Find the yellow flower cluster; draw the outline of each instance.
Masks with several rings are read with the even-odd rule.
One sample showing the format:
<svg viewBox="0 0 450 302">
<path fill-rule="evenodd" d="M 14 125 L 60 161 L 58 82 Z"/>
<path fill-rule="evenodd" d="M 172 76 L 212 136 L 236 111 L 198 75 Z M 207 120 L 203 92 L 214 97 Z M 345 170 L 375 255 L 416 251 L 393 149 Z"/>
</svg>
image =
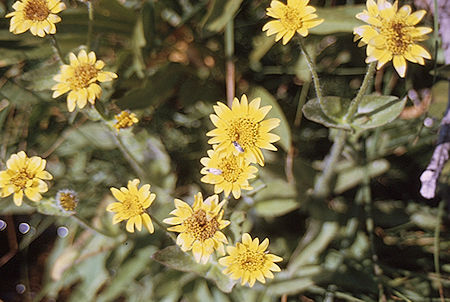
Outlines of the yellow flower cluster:
<svg viewBox="0 0 450 302">
<path fill-rule="evenodd" d="M 269 132 L 280 124 L 280 120 L 276 118 L 264 119 L 272 106 L 265 106 L 260 108 L 261 98 L 256 98 L 249 103 L 245 94 L 240 99 L 234 98 L 231 109 L 221 102 L 219 102 L 213 107 L 216 114 L 211 114 L 210 119 L 216 127 L 205 135 L 212 137 L 207 143 L 214 145 L 212 149 L 207 151 L 208 157 L 202 158 L 201 162 L 204 167 L 200 172 L 205 175 L 201 180 L 202 182 L 216 185 L 214 189 L 215 193 L 224 192 L 227 198 L 231 192 L 236 199 L 240 198 L 241 194 L 241 190 L 251 190 L 248 180 L 255 177 L 257 171 L 256 167 L 249 165 L 255 163 L 264 166 L 264 158 L 261 149 L 277 151 L 276 147 L 271 144 L 281 139 L 276 135 Z"/>
</svg>

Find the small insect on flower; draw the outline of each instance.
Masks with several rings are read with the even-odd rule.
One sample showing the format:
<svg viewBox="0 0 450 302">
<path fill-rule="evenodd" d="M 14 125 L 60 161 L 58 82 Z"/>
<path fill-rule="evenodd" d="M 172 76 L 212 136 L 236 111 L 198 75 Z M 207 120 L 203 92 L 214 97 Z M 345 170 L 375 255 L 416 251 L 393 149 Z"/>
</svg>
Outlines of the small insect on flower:
<svg viewBox="0 0 450 302">
<path fill-rule="evenodd" d="M 222 219 L 224 212 L 222 208 L 226 200 L 219 203 L 217 195 L 210 196 L 204 201 L 200 192 L 195 196 L 195 200 L 192 208 L 186 203 L 178 198 L 174 200 L 176 209 L 169 213 L 175 217 L 165 218 L 162 222 L 173 225 L 167 230 L 180 233 L 177 237 L 176 243 L 180 246 L 183 251 L 188 251 L 192 249 L 193 254 L 196 261 L 203 264 L 207 263 L 212 253 L 216 250 L 223 255 L 224 251 L 223 243 L 228 243 L 224 234 L 220 231 L 230 224 L 229 221 Z"/>
<path fill-rule="evenodd" d="M 56 34 L 56 28 L 55 23 L 61 22 L 61 18 L 57 14 L 66 8 L 65 4 L 58 0 L 20 0 L 13 3 L 14 12 L 8 13 L 5 17 L 7 18 L 12 17 L 10 23 L 9 31 L 15 34 L 19 34 L 29 30 L 35 36 L 43 37 L 47 34 Z"/>
<path fill-rule="evenodd" d="M 46 164 L 46 160 L 36 156 L 29 158 L 24 151 L 21 151 L 16 154 L 12 154 L 6 163 L 7 169 L 3 171 L 0 171 L 0 197 L 6 197 L 14 193 L 14 203 L 19 207 L 22 203 L 24 194 L 29 199 L 35 202 L 39 202 L 42 197 L 40 193 L 48 192 L 48 185 L 42 180 L 50 180 L 54 177 L 49 172 L 45 171 Z"/>
<path fill-rule="evenodd" d="M 265 24 L 262 30 L 267 32 L 267 36 L 277 34 L 274 40 L 278 41 L 282 38 L 283 45 L 287 44 L 296 32 L 305 38 L 308 34 L 308 29 L 318 26 L 325 20 L 317 18 L 319 17 L 313 13 L 317 10 L 312 6 L 308 5 L 309 0 L 287 0 L 287 4 L 274 0 L 269 8 L 267 8 L 267 15 L 276 19 Z"/>
<path fill-rule="evenodd" d="M 261 98 L 256 98 L 249 103 L 245 94 L 243 94 L 240 102 L 236 97 L 233 101 L 231 109 L 221 102 L 219 102 L 213 107 L 216 114 L 211 114 L 210 118 L 212 122 L 217 128 L 205 134 L 212 137 L 207 143 L 217 145 L 217 150 L 214 152 L 219 152 L 227 154 L 242 155 L 251 163 L 257 163 L 262 166 L 264 165 L 264 158 L 261 149 L 276 151 L 278 149 L 272 144 L 280 139 L 279 136 L 268 132 L 280 125 L 280 120 L 277 118 L 264 119 L 272 107 L 268 105 L 260 108 Z"/>
<path fill-rule="evenodd" d="M 376 3 L 372 0 L 368 0 L 366 4 L 368 9 L 356 15 L 357 18 L 369 24 L 354 28 L 355 40 L 360 40 L 358 46 L 363 46 L 367 44 L 367 54 L 366 63 L 378 61 L 377 69 L 379 69 L 388 62 L 392 60 L 395 69 L 400 77 L 405 77 L 407 65 L 405 60 L 422 65 L 424 65 L 424 59 L 431 59 L 431 55 L 421 46 L 415 43 L 427 39 L 427 34 L 433 31 L 428 27 L 415 27 L 422 19 L 426 15 L 426 10 L 421 10 L 411 13 L 412 9 L 409 5 L 405 5 L 398 9 L 398 3 L 396 0 L 393 5 L 385 0 L 380 0 Z"/>
<path fill-rule="evenodd" d="M 121 111 L 118 115 L 115 115 L 116 123 L 114 124 L 114 128 L 116 128 L 118 132 L 121 129 L 123 129 L 131 127 L 135 124 L 139 122 L 138 118 L 137 118 L 135 113 L 131 113 L 131 112 L 127 110 L 123 110 L 125 111 Z"/>
<path fill-rule="evenodd" d="M 279 262 L 283 260 L 281 257 L 268 253 L 266 250 L 269 244 L 269 240 L 267 238 L 260 244 L 258 238 L 252 239 L 248 233 L 244 233 L 242 237 L 242 243 L 238 242 L 235 246 L 227 246 L 226 251 L 230 255 L 219 259 L 219 264 L 226 267 L 223 272 L 230 275 L 231 278 L 236 280 L 240 278 L 241 280 L 241 285 L 248 283 L 251 288 L 257 280 L 265 284 L 265 278 L 274 278 L 272 271 L 278 272 L 281 268 L 274 262 Z"/>
<path fill-rule="evenodd" d="M 250 164 L 242 155 L 225 154 L 217 151 L 216 147 L 213 148 L 215 149 L 207 151 L 208 157 L 203 157 L 200 162 L 204 165 L 200 173 L 205 174 L 200 180 L 205 183 L 214 184 L 214 192 L 217 194 L 224 191 L 226 198 L 232 193 L 235 199 L 241 198 L 241 190 L 249 190 L 253 189 L 248 182 L 249 179 L 255 178 L 255 173 L 257 173 L 258 169 Z"/>
<path fill-rule="evenodd" d="M 121 187 L 120 190 L 113 187 L 110 189 L 113 195 L 119 202 L 115 202 L 109 205 L 106 210 L 110 212 L 114 212 L 116 213 L 113 217 L 113 225 L 124 220 L 128 220 L 126 226 L 126 231 L 133 233 L 135 226 L 140 232 L 142 229 L 142 224 L 145 226 L 149 233 L 154 233 L 154 227 L 150 217 L 146 210 L 153 202 L 156 196 L 155 194 L 150 192 L 150 185 L 146 184 L 137 189 L 140 182 L 140 179 L 129 180 L 127 187 Z"/>
<path fill-rule="evenodd" d="M 75 213 L 75 210 L 77 206 L 79 200 L 76 192 L 72 190 L 66 189 L 62 189 L 64 190 L 59 190 L 56 195 L 56 201 L 58 205 L 64 212 L 69 213 Z"/>
<path fill-rule="evenodd" d="M 73 112 L 77 104 L 80 109 L 85 107 L 88 101 L 92 104 L 95 104 L 95 100 L 101 97 L 102 89 L 96 82 L 108 82 L 118 77 L 114 72 L 101 71 L 105 65 L 103 61 L 96 59 L 96 54 L 92 51 L 87 54 L 85 50 L 81 50 L 77 56 L 73 53 L 69 53 L 70 65 L 62 65 L 60 68 L 60 73 L 52 78 L 59 83 L 52 87 L 53 93 L 52 97 L 56 98 L 68 92 L 67 99 L 67 104 L 69 112 Z"/>
</svg>

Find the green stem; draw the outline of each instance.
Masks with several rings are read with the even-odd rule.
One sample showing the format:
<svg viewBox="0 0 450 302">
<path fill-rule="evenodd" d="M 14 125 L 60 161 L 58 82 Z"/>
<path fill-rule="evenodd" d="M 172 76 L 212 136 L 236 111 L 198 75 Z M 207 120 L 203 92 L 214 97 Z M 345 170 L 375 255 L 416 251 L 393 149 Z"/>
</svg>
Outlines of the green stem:
<svg viewBox="0 0 450 302">
<path fill-rule="evenodd" d="M 91 225 L 88 221 L 81 217 L 76 214 L 75 214 L 70 217 L 74 217 L 79 224 L 83 227 L 103 236 L 114 238 L 116 236 L 113 236 Z"/>
<path fill-rule="evenodd" d="M 139 163 L 133 154 L 127 148 L 119 134 L 115 133 L 113 135 L 115 143 L 131 166 L 135 172 L 139 177 L 143 181 L 147 179 L 145 171 L 142 169 Z"/>
<path fill-rule="evenodd" d="M 378 257 L 375 249 L 374 226 L 374 221 L 372 215 L 372 199 L 370 185 L 370 179 L 369 175 L 368 166 L 367 155 L 366 160 L 364 167 L 363 183 L 362 192 L 362 198 L 364 205 L 364 209 L 366 217 L 366 229 L 368 233 L 369 237 L 369 242 L 375 282 L 377 283 L 379 292 L 379 301 L 386 302 L 386 297 L 384 293 L 384 289 L 380 279 L 381 274 L 382 276 L 382 271 L 378 263 Z"/>
<path fill-rule="evenodd" d="M 438 212 L 435 230 L 434 231 L 434 262 L 435 272 L 437 276 L 439 292 L 440 297 L 443 302 L 444 300 L 443 287 L 441 281 L 439 258 L 440 258 L 440 247 L 439 243 L 440 239 L 440 227 L 442 219 L 443 214 L 444 212 L 445 200 L 441 200 L 438 207 Z"/>
<path fill-rule="evenodd" d="M 235 95 L 235 66 L 233 61 L 234 51 L 234 23 L 233 18 L 227 22 L 225 29 L 225 37 L 224 35 L 225 43 L 225 47 L 226 69 L 226 89 L 227 103 L 230 108 Z"/>
<path fill-rule="evenodd" d="M 94 10 L 92 2 L 89 0 L 87 1 L 88 13 L 89 20 L 88 23 L 87 44 L 87 48 L 89 52 L 91 50 L 92 38 L 93 27 L 94 17 Z"/>
<path fill-rule="evenodd" d="M 349 109 L 344 119 L 351 122 L 363 97 L 366 93 L 368 86 L 371 81 L 376 70 L 376 62 L 371 62 L 373 63 L 370 63 L 362 84 L 356 96 L 352 101 L 349 107 Z"/>
<path fill-rule="evenodd" d="M 148 213 L 152 220 L 153 221 L 163 230 L 164 230 L 167 235 L 176 243 L 176 236 L 171 232 L 167 231 L 167 226 L 163 225 L 163 223 L 158 219 L 154 216 L 152 214 Z"/>
<path fill-rule="evenodd" d="M 324 103 L 320 84 L 319 79 L 314 62 L 311 57 L 308 53 L 305 46 L 304 41 L 302 37 L 300 37 L 299 40 L 300 47 L 304 55 L 307 62 L 307 64 L 312 75 L 312 77 L 315 89 L 316 95 L 322 108 L 326 107 L 325 106 Z"/>
<path fill-rule="evenodd" d="M 339 129 L 335 137 L 334 138 L 334 142 L 329 155 L 325 160 L 324 165 L 324 169 L 322 174 L 316 183 L 314 189 L 314 196 L 318 198 L 324 198 L 329 195 L 330 191 L 330 182 L 335 170 L 335 166 L 342 151 L 345 145 L 346 137 L 346 130 Z"/>
<path fill-rule="evenodd" d="M 52 48 L 54 52 L 58 57 L 61 63 L 64 64 L 65 64 L 64 57 L 62 53 L 58 43 L 54 34 L 52 34 L 48 36 L 50 36 L 50 40 L 52 45 Z"/>
</svg>

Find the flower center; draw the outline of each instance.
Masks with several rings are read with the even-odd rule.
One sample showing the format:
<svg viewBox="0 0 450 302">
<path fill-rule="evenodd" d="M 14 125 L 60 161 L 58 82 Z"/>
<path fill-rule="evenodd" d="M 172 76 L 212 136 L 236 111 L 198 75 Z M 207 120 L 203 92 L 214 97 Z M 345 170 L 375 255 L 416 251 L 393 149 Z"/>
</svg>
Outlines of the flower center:
<svg viewBox="0 0 450 302">
<path fill-rule="evenodd" d="M 195 239 L 203 242 L 207 239 L 213 237 L 219 229 L 219 224 L 215 217 L 208 221 L 206 214 L 204 210 L 197 210 L 193 215 L 185 220 L 183 224 L 187 226 L 187 230 Z"/>
<path fill-rule="evenodd" d="M 32 1 L 28 1 L 24 9 L 25 19 L 31 20 L 34 21 L 41 21 L 45 20 L 48 16 L 50 12 L 48 8 L 47 3 L 45 0 L 30 0 Z"/>
<path fill-rule="evenodd" d="M 97 69 L 92 65 L 88 64 L 84 64 L 77 67 L 75 69 L 73 78 L 71 79 L 72 89 L 87 88 L 91 83 L 95 81 L 98 73 Z"/>
<path fill-rule="evenodd" d="M 34 176 L 29 174 L 26 169 L 23 169 L 19 171 L 12 177 L 11 176 L 10 183 L 11 183 L 16 186 L 23 190 L 24 189 L 28 186 L 30 186 L 30 184 L 29 182 L 33 180 Z"/>
<path fill-rule="evenodd" d="M 127 194 L 125 198 L 122 203 L 122 207 L 124 215 L 128 217 L 126 219 L 143 214 L 145 210 L 140 201 L 138 197 L 138 196 Z"/>
<path fill-rule="evenodd" d="M 126 111 L 122 111 L 119 115 L 115 115 L 115 117 L 117 121 L 114 127 L 119 130 L 119 129 L 131 127 L 134 124 L 133 117 L 130 113 Z"/>
<path fill-rule="evenodd" d="M 250 250 L 246 250 L 246 251 L 241 253 L 237 256 L 236 261 L 238 264 L 241 270 L 253 272 L 254 271 L 262 270 L 265 259 L 265 254 L 261 252 L 258 252 Z"/>
<path fill-rule="evenodd" d="M 60 193 L 59 200 L 59 202 L 62 208 L 66 211 L 72 211 L 76 208 L 77 204 L 77 198 L 75 194 L 69 192 L 67 193 Z"/>
<path fill-rule="evenodd" d="M 240 166 L 236 156 L 230 155 L 232 156 L 223 157 L 223 158 L 219 164 L 219 168 L 222 172 L 222 174 L 221 174 L 226 181 L 232 183 L 236 182 L 243 171 L 243 170 Z"/>
<path fill-rule="evenodd" d="M 280 19 L 281 22 L 284 27 L 291 30 L 295 30 L 295 31 L 301 28 L 303 23 L 301 18 L 300 15 L 301 15 L 299 9 L 293 7 L 285 6 L 282 12 L 282 15 Z"/>
<path fill-rule="evenodd" d="M 380 30 L 382 35 L 385 37 L 386 45 L 387 49 L 395 55 L 399 55 L 403 54 L 408 51 L 409 46 L 414 42 L 410 32 L 411 27 L 405 24 L 404 20 L 397 19 L 386 23 L 386 25 L 382 26 Z"/>
<path fill-rule="evenodd" d="M 248 148 L 254 147 L 256 143 L 259 136 L 259 124 L 252 119 L 247 117 L 241 117 L 243 118 L 238 118 L 231 121 L 230 125 L 227 130 L 228 136 L 233 142 L 237 142 L 238 146 L 241 147 L 244 151 Z"/>
</svg>

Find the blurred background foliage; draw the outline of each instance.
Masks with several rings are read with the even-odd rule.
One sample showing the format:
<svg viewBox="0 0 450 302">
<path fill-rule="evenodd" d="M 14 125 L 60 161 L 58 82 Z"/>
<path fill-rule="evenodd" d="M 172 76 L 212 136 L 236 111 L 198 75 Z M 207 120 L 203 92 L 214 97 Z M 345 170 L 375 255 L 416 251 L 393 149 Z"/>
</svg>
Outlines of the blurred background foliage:
<svg viewBox="0 0 450 302">
<path fill-rule="evenodd" d="M 443 214 L 441 225 L 436 200 L 426 201 L 419 196 L 419 176 L 428 163 L 447 101 L 448 83 L 429 74 L 434 62 L 429 60 L 424 67 L 410 63 L 406 79 L 398 79 L 391 65 L 376 73 L 374 91 L 408 99 L 406 107 L 399 118 L 385 126 L 353 135 L 348 141 L 337 167 L 332 196 L 324 202 L 312 202 L 310 194 L 331 145 L 329 138 L 334 132 L 303 117 L 300 109 L 307 99 L 314 98 L 309 70 L 295 42 L 283 46 L 261 32 L 270 1 L 264 0 L 143 0 L 102 0 L 94 2 L 95 12 L 92 47 L 110 70 L 118 74 L 120 78 L 104 86 L 104 93 L 99 103 L 111 118 L 125 108 L 136 112 L 141 122 L 132 129 L 121 132 L 121 137 L 144 169 L 143 181 L 150 183 L 158 198 L 149 210 L 159 219 L 165 218 L 172 209 L 174 196 L 191 202 L 195 193 L 201 191 L 207 196 L 213 193 L 212 186 L 200 182 L 200 159 L 209 147 L 205 133 L 212 128 L 209 116 L 216 101 L 225 101 L 225 51 L 224 28 L 233 20 L 236 95 L 261 96 L 263 103 L 273 105 L 271 115 L 281 119 L 281 125 L 275 132 L 281 136 L 278 152 L 265 153 L 267 163 L 252 183 L 255 190 L 229 202 L 225 214 L 232 222 L 226 233 L 232 243 L 238 240 L 243 232 L 271 240 L 270 252 L 284 257 L 283 271 L 265 286 L 258 284 L 251 289 L 234 284 L 213 265 L 199 265 L 173 247 L 170 239 L 159 227 L 152 236 L 145 232 L 126 234 L 122 225 L 111 226 L 111 214 L 105 212 L 106 205 L 113 200 L 108 188 L 125 186 L 129 179 L 140 177 L 123 155 L 110 128 L 98 121 L 95 110 L 67 113 L 65 97 L 51 99 L 52 78 L 59 70 L 59 62 L 51 47 L 50 38 L 37 38 L 28 33 L 15 36 L 8 31 L 9 19 L 0 18 L 0 166 L 2 170 L 10 154 L 22 151 L 48 159 L 48 170 L 55 176 L 47 196 L 54 196 L 59 189 L 70 188 L 79 192 L 78 216 L 114 236 L 106 237 L 86 229 L 72 217 L 45 215 L 46 210 L 28 206 L 16 207 L 10 197 L 0 201 L 0 218 L 8 224 L 0 233 L 0 298 L 6 301 L 281 301 L 376 301 L 384 297 L 389 301 L 439 301 L 439 289 L 450 301 L 450 236 L 448 216 Z M 366 71 L 365 50 L 353 43 L 352 29 L 361 23 L 353 16 L 365 8 L 365 3 L 350 1 L 312 1 L 325 22 L 312 30 L 305 43 L 316 60 L 325 95 L 354 96 Z M 64 55 L 86 44 L 88 17 L 85 3 L 69 0 L 57 26 L 57 39 Z M 12 1 L 1 1 L 0 8 L 2 17 L 11 10 Z M 449 167 L 441 178 L 443 193 L 448 183 Z M 372 204 L 363 203 L 364 190 L 371 191 Z M 21 222 L 31 227 L 24 235 L 16 230 Z M 435 268 L 436 254 L 440 260 L 440 275 Z M 432 17 L 429 13 L 424 22 L 432 28 Z M 434 41 L 432 37 L 425 46 L 433 51 Z M 370 188 L 364 184 L 365 174 L 370 176 Z M 443 64 L 440 49 L 436 63 Z M 58 232 L 65 226 L 69 234 Z M 373 221 L 373 232 L 367 231 Z"/>
</svg>

